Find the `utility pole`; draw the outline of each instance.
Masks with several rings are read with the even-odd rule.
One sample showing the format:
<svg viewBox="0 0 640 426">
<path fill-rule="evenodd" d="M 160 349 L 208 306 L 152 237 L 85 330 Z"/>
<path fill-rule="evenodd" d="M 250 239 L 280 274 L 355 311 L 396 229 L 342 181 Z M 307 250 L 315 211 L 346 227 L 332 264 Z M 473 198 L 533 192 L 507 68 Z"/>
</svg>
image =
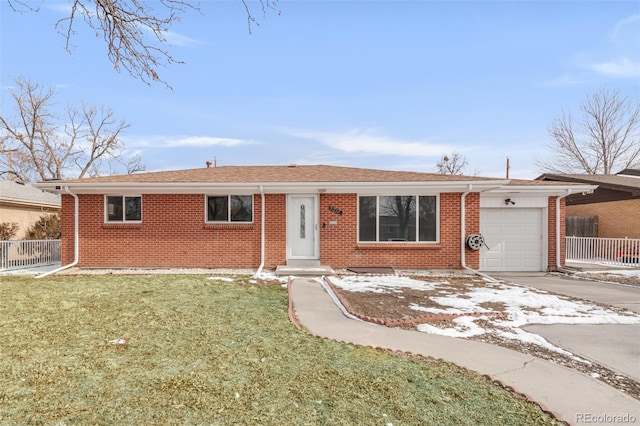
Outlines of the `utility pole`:
<svg viewBox="0 0 640 426">
<path fill-rule="evenodd" d="M 16 149 L 8 149 L 6 150 L 0 151 L 0 153 L 5 153 L 7 156 L 7 176 L 6 180 L 12 180 L 11 177 L 14 173 L 13 174 L 12 163 L 12 153 L 17 152 L 19 151 Z"/>
<path fill-rule="evenodd" d="M 509 179 L 510 173 L 510 160 L 508 156 L 506 158 L 506 179 Z"/>
</svg>

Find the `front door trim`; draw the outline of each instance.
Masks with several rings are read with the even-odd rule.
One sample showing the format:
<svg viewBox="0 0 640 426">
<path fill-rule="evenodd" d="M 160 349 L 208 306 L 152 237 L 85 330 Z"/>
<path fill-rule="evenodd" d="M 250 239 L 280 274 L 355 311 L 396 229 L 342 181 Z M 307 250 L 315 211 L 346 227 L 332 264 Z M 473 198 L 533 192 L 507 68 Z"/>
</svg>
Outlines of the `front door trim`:
<svg viewBox="0 0 640 426">
<path fill-rule="evenodd" d="M 287 224 L 287 259 L 306 260 L 319 260 L 319 226 L 318 222 L 319 214 L 319 198 L 318 194 L 287 194 L 286 220 Z M 304 217 L 305 223 L 301 223 L 301 217 L 299 209 L 304 209 Z"/>
</svg>

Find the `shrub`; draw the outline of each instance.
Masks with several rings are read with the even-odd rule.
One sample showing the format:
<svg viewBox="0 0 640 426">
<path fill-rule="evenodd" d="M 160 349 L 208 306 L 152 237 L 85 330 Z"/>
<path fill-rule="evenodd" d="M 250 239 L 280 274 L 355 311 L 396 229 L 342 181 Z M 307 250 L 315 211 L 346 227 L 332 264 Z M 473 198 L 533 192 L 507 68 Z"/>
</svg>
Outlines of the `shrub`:
<svg viewBox="0 0 640 426">
<path fill-rule="evenodd" d="M 12 222 L 4 222 L 0 223 L 0 240 L 8 240 L 12 238 L 17 234 L 18 228 L 19 228 L 18 223 Z"/>
<path fill-rule="evenodd" d="M 26 232 L 25 239 L 30 240 L 35 240 L 58 239 L 61 235 L 61 230 L 60 215 L 55 213 L 51 214 L 46 214 L 41 216 Z"/>
</svg>

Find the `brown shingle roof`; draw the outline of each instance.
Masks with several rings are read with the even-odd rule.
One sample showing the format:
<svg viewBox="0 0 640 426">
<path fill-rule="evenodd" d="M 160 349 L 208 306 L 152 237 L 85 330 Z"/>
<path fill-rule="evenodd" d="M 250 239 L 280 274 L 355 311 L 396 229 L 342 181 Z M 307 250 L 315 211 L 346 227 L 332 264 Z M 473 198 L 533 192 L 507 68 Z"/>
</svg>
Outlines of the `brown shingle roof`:
<svg viewBox="0 0 640 426">
<path fill-rule="evenodd" d="M 64 183 L 187 183 L 191 182 L 248 183 L 275 182 L 410 182 L 445 182 L 452 181 L 501 180 L 494 178 L 484 178 L 465 176 L 399 171 L 392 171 L 345 167 L 322 165 L 293 165 L 289 166 L 228 166 L 172 171 L 142 173 L 138 174 L 109 176 L 66 180 L 57 182 Z"/>
<path fill-rule="evenodd" d="M 619 190 L 624 190 L 636 192 L 640 189 L 640 178 L 610 174 L 606 175 L 569 174 L 544 174 L 537 178 L 537 179 L 549 181 L 596 184 L 602 187 L 606 187 Z"/>
</svg>

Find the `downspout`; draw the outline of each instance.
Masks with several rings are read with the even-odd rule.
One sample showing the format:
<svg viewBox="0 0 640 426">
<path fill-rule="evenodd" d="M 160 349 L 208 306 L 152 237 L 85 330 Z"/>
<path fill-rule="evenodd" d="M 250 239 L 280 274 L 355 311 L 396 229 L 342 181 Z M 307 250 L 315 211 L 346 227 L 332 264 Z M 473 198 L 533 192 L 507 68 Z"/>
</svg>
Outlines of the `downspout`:
<svg viewBox="0 0 640 426">
<path fill-rule="evenodd" d="M 561 240 L 560 233 L 561 235 L 560 212 L 560 204 L 561 200 L 565 198 L 570 195 L 571 195 L 572 191 L 571 189 L 567 189 L 566 194 L 562 196 L 558 196 L 556 199 L 556 270 L 561 270 L 562 269 L 560 249 L 561 249 Z"/>
<path fill-rule="evenodd" d="M 465 237 L 466 229 L 466 204 L 465 200 L 467 195 L 471 192 L 472 188 L 472 184 L 469 184 L 467 191 L 462 194 L 461 199 L 461 265 L 463 270 L 482 277 L 492 282 L 496 282 L 496 280 L 488 275 L 476 270 L 471 268 L 466 265 Z"/>
<path fill-rule="evenodd" d="M 256 272 L 253 277 L 256 278 L 260 275 L 264 266 L 265 260 L 265 198 L 264 189 L 262 185 L 260 185 L 261 203 L 261 262 Z"/>
<path fill-rule="evenodd" d="M 472 185 L 469 183 L 467 191 L 462 194 L 461 199 L 461 265 L 463 270 L 467 270 L 471 269 L 466 266 L 465 238 L 466 228 L 466 196 L 470 193 L 472 189 Z"/>
<path fill-rule="evenodd" d="M 37 279 L 42 278 L 47 276 L 72 267 L 78 263 L 79 259 L 79 200 L 77 195 L 71 192 L 68 186 L 65 186 L 65 191 L 74 198 L 74 259 L 72 263 L 62 266 L 56 269 L 39 275 L 35 277 Z"/>
</svg>

